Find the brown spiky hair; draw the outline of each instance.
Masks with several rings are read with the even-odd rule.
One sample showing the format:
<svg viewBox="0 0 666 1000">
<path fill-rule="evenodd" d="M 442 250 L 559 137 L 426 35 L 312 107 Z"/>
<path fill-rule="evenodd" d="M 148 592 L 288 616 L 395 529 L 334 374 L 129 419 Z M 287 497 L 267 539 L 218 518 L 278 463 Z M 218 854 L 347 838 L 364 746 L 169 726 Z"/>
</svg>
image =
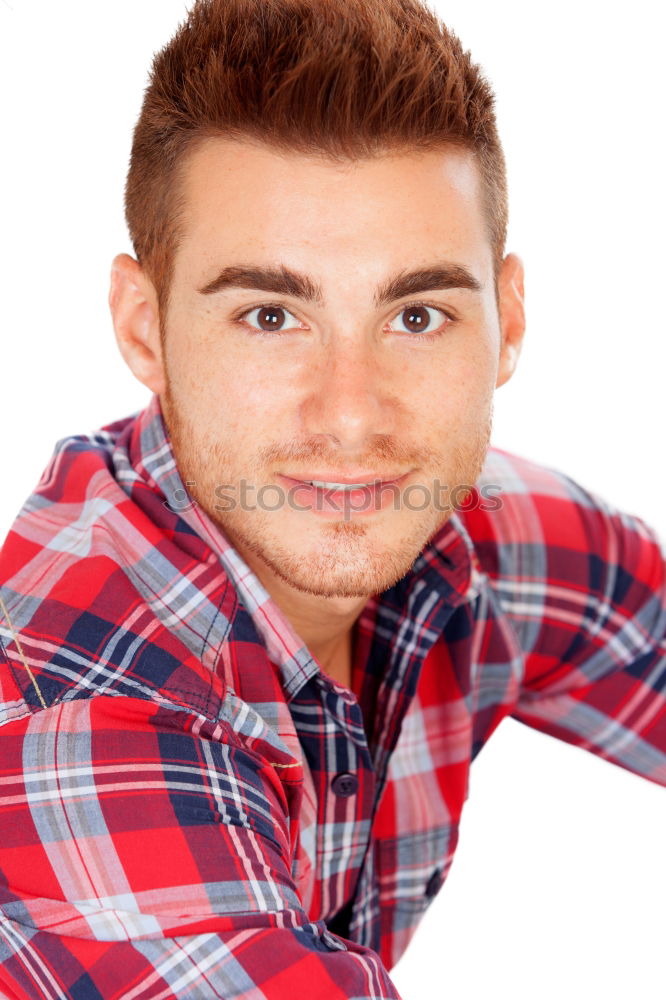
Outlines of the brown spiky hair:
<svg viewBox="0 0 666 1000">
<path fill-rule="evenodd" d="M 454 34 L 422 0 L 196 0 L 170 41 L 154 57 L 140 114 L 135 127 L 125 191 L 125 215 L 135 255 L 157 291 L 162 335 L 173 275 L 174 259 L 182 236 L 186 210 L 182 186 L 188 157 L 204 138 L 221 136 L 261 142 L 280 152 L 294 152 L 337 160 L 371 157 L 394 151 L 424 151 L 455 145 L 473 151 L 480 171 L 484 215 L 493 256 L 495 284 L 503 257 L 508 215 L 505 161 L 496 126 L 493 89 Z"/>
</svg>

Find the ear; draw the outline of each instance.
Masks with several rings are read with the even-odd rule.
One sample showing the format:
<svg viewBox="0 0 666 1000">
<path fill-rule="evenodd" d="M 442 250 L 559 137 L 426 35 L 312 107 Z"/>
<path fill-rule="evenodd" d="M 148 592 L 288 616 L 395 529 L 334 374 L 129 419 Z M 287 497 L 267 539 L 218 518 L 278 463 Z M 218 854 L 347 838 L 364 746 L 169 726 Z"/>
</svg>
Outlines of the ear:
<svg viewBox="0 0 666 1000">
<path fill-rule="evenodd" d="M 525 330 L 524 289 L 524 270 L 522 260 L 518 255 L 511 253 L 504 258 L 498 279 L 498 290 L 501 338 L 500 354 L 496 387 L 503 385 L 512 375 L 518 360 Z"/>
<path fill-rule="evenodd" d="M 166 384 L 160 332 L 157 293 L 138 262 L 126 253 L 116 255 L 112 263 L 110 288 L 108 301 L 112 316 L 116 339 L 122 356 L 135 377 L 153 392 L 159 394 L 165 392 Z"/>
</svg>

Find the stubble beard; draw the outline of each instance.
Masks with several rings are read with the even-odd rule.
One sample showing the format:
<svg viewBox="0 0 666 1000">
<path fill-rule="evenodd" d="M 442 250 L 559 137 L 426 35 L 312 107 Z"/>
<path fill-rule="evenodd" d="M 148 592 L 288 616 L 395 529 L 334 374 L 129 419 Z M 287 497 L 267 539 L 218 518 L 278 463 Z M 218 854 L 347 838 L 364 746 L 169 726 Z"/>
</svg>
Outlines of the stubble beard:
<svg viewBox="0 0 666 1000">
<path fill-rule="evenodd" d="M 219 484 L 234 484 L 238 477 L 227 473 L 234 468 L 233 453 L 217 441 L 193 446 L 198 439 L 191 422 L 183 419 L 174 403 L 168 381 L 161 401 L 164 420 L 180 476 L 190 495 L 255 571 L 263 565 L 287 585 L 302 593 L 320 597 L 361 598 L 383 592 L 404 577 L 420 553 L 455 512 L 455 508 L 440 510 L 432 503 L 423 511 L 392 511 L 392 502 L 388 510 L 349 520 L 314 520 L 318 515 L 304 511 L 297 516 L 311 519 L 311 535 L 317 539 L 300 552 L 281 541 L 279 524 L 273 529 L 270 518 L 280 517 L 280 511 L 235 509 L 222 511 L 215 508 L 219 498 L 215 491 Z M 490 441 L 493 417 L 493 403 L 491 398 L 488 412 L 470 440 L 454 448 L 451 460 L 452 472 L 442 483 L 452 491 L 448 494 L 464 504 L 466 494 L 460 487 L 471 487 L 480 475 Z M 409 527 L 399 533 L 397 541 L 387 545 L 381 541 L 382 531 L 372 531 L 375 518 L 394 519 L 398 517 Z M 432 478 L 419 477 L 419 483 L 432 486 Z M 208 470 L 215 470 L 214 479 Z"/>
</svg>

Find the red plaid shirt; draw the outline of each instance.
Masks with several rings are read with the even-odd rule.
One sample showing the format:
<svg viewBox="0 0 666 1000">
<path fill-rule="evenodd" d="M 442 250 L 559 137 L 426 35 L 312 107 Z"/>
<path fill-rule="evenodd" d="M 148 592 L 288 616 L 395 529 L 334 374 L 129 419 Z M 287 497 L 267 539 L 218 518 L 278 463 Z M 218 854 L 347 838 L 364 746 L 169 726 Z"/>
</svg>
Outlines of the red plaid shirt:
<svg viewBox="0 0 666 1000">
<path fill-rule="evenodd" d="M 450 870 L 473 760 L 506 715 L 575 745 L 666 786 L 666 554 L 653 530 L 559 472 L 491 447 L 467 510 L 454 513 L 397 584 L 369 600 L 355 626 L 351 690 L 329 679 L 223 533 L 187 496 L 176 467 L 156 395 L 144 410 L 92 433 L 61 439 L 37 487 L 17 515 L 0 555 L 0 993 L 9 998 L 248 998 L 330 1000 L 399 997 L 389 975 Z"/>
</svg>

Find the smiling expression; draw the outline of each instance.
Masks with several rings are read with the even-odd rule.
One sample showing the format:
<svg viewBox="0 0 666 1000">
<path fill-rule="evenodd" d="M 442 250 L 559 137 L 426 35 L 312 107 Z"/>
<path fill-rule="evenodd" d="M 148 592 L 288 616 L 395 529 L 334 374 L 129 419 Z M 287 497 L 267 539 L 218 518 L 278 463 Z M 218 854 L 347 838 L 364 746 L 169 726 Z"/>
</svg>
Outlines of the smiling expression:
<svg viewBox="0 0 666 1000">
<path fill-rule="evenodd" d="M 158 393 L 179 470 L 189 492 L 258 573 L 304 593 L 326 597 L 359 597 L 382 591 L 402 577 L 452 511 L 440 509 L 456 486 L 476 482 L 489 444 L 494 390 L 511 376 L 522 337 L 522 274 L 518 257 L 506 257 L 497 292 L 475 161 L 471 153 L 451 147 L 436 151 L 395 153 L 341 164 L 301 154 L 285 155 L 251 142 L 211 137 L 192 153 L 185 176 L 186 231 L 176 256 L 168 316 L 163 318 L 161 346 L 153 342 L 157 362 L 143 381 Z M 361 484 L 360 490 L 329 492 L 325 509 L 315 509 L 326 491 L 303 482 Z M 389 480 L 386 495 L 372 482 Z"/>
</svg>

